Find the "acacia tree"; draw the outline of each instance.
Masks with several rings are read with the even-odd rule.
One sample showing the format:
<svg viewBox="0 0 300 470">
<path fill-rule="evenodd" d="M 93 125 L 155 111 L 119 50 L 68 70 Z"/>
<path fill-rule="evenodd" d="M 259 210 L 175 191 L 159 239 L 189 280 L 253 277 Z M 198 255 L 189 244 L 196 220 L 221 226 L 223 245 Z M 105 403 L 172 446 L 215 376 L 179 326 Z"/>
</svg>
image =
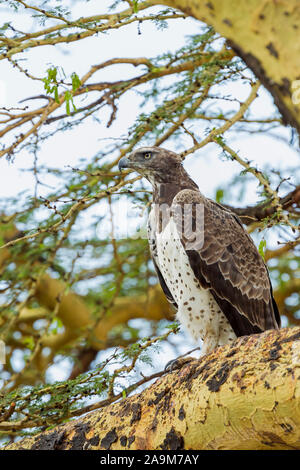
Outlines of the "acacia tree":
<svg viewBox="0 0 300 470">
<path fill-rule="evenodd" d="M 165 374 L 161 367 L 144 369 L 158 346 L 176 349 L 173 338 L 178 329 L 173 312 L 159 289 L 149 256 L 147 240 L 132 231 L 128 237 L 117 237 L 116 203 L 121 200 L 148 208 L 151 197 L 148 186 L 135 175 L 120 175 L 116 168 L 119 158 L 141 145 L 173 146 L 186 161 L 193 156 L 198 159 L 212 146 L 222 159 L 239 165 L 240 173 L 224 186 L 215 188 L 215 198 L 238 214 L 250 233 L 259 234 L 259 251 L 269 264 L 277 302 L 286 326 L 299 325 L 299 212 L 300 188 L 297 184 L 298 166 L 261 168 L 238 150 L 241 135 L 282 136 L 288 146 L 296 149 L 299 126 L 299 106 L 297 102 L 297 30 L 300 25 L 297 2 L 236 2 L 235 9 L 229 1 L 192 2 L 179 1 L 110 1 L 110 9 L 91 16 L 75 16 L 73 2 L 48 3 L 13 0 L 1 3 L 15 12 L 13 19 L 0 25 L 0 59 L 27 79 L 36 94 L 24 96 L 20 104 L 0 108 L 1 140 L 0 156 L 14 164 L 25 152 L 33 161 L 31 171 L 35 181 L 31 193 L 1 200 L 1 309 L 0 324 L 1 338 L 6 344 L 6 363 L 1 369 L 0 428 L 3 442 L 28 433 L 34 433 L 97 409 L 106 414 L 106 406 L 130 406 L 131 414 L 125 446 L 142 447 L 146 444 L 130 441 L 131 426 L 144 415 L 139 402 L 128 402 L 127 394 Z M 199 33 L 192 36 L 176 51 L 163 51 L 156 57 L 115 57 L 90 65 L 84 73 L 63 74 L 61 63 L 52 64 L 37 75 L 31 53 L 44 47 L 84 43 L 90 38 L 101 42 L 101 34 L 124 30 L 134 22 L 141 35 L 144 22 L 154 23 L 158 29 L 166 28 L 170 22 L 180 25 L 189 14 L 200 19 Z M 103 143 L 95 155 L 83 158 L 78 165 L 55 167 L 39 160 L 44 147 L 64 132 L 73 132 L 95 119 L 113 129 L 127 97 L 134 92 L 139 96 L 140 109 L 125 136 Z M 224 358 L 236 351 L 225 348 L 221 354 L 221 369 L 210 367 L 217 357 L 210 357 L 196 369 L 188 369 L 188 379 L 199 377 L 208 383 L 208 392 L 219 393 L 226 379 L 253 373 L 257 365 L 248 368 L 233 371 L 236 359 L 228 363 Z M 202 440 L 183 438 L 173 423 L 165 434 L 162 417 L 157 436 L 147 443 L 153 447 L 215 446 Z M 47 375 L 52 366 L 63 359 L 68 360 L 68 380 L 50 383 Z M 124 445 L 110 424 L 96 444 L 103 448 Z M 270 105 L 262 117 L 256 114 L 255 107 L 265 86 L 273 96 L 277 109 Z M 256 204 L 250 206 L 245 196 L 239 207 L 236 192 L 241 188 L 245 194 L 254 180 L 258 187 Z M 280 340 L 272 338 L 270 351 L 276 351 L 298 338 L 298 333 L 285 332 Z M 22 30 L 13 21 L 22 13 L 32 17 L 31 28 Z M 274 11 L 286 25 L 284 36 L 274 28 Z M 291 352 L 289 348 L 279 369 L 283 378 Z M 153 404 L 161 392 L 154 385 L 149 392 Z M 275 445 L 270 430 L 262 445 Z M 188 413 L 178 406 L 178 425 Z M 234 87 L 246 90 L 246 99 L 240 99 Z M 112 81 L 104 78 L 111 70 L 117 70 Z M 106 228 L 105 237 L 99 237 L 99 225 Z M 230 437 L 214 445 L 227 447 Z M 55 183 L 55 189 L 47 187 L 47 178 Z M 263 404 L 265 388 L 257 392 Z M 230 400 L 229 383 L 223 399 Z M 268 385 L 277 378 L 263 378 Z M 289 62 L 283 64 L 289 46 Z M 238 439 L 232 441 L 232 448 L 240 445 Z M 170 399 L 168 392 L 164 399 L 165 407 Z M 257 445 L 258 430 L 251 445 Z M 288 441 L 295 446 L 298 436 Z M 281 357 L 275 352 L 272 362 Z M 179 388 L 178 403 L 183 399 Z M 84 10 L 85 0 L 78 3 Z M 291 130 L 282 131 L 287 124 Z"/>
</svg>

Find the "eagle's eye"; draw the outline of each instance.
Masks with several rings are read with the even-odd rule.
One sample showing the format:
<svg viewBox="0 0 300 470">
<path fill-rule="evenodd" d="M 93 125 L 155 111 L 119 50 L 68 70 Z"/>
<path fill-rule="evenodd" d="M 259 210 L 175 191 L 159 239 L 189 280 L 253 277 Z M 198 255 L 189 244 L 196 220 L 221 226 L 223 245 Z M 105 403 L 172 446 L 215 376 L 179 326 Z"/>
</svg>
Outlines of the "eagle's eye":
<svg viewBox="0 0 300 470">
<path fill-rule="evenodd" d="M 144 156 L 145 159 L 150 159 L 152 155 L 149 151 L 148 153 L 145 153 Z"/>
</svg>

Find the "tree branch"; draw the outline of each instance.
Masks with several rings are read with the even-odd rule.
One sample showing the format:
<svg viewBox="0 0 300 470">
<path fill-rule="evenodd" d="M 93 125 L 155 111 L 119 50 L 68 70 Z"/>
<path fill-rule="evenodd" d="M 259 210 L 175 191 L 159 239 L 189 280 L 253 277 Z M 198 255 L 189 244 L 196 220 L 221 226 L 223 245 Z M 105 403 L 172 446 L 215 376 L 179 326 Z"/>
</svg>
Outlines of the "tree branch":
<svg viewBox="0 0 300 470">
<path fill-rule="evenodd" d="M 298 0 L 281 0 L 277 1 L 269 0 L 197 0 L 192 2 L 188 0 L 152 0 L 152 4 L 162 4 L 170 6 L 198 19 L 211 26 L 224 37 L 228 39 L 228 44 L 243 60 L 265 87 L 270 91 L 286 125 L 292 126 L 300 133 L 300 103 L 293 99 L 293 84 L 299 77 L 299 70 L 297 66 L 299 59 L 299 50 L 300 6 Z"/>
<path fill-rule="evenodd" d="M 84 417 L 7 446 L 6 450 L 29 449 L 33 450 L 86 449 L 145 449 L 150 450 L 168 449 L 172 450 L 191 449 L 300 449 L 300 383 L 299 379 L 300 365 L 300 327 L 291 329 L 271 330 L 259 335 L 238 338 L 232 346 L 227 345 L 198 360 L 194 360 L 180 370 L 167 374 L 141 393 L 95 411 Z M 0 425 L 5 428 L 5 422 Z"/>
<path fill-rule="evenodd" d="M 266 218 L 272 216 L 276 212 L 277 208 L 274 206 L 272 206 L 270 201 L 254 206 L 249 206 L 241 208 L 237 208 L 224 204 L 223 205 L 239 216 L 244 224 L 249 225 L 256 221 L 260 221 Z M 279 203 L 282 208 L 287 211 L 295 205 L 296 207 L 300 207 L 300 186 L 297 186 L 295 190 L 292 191 L 285 196 L 279 199 Z"/>
</svg>

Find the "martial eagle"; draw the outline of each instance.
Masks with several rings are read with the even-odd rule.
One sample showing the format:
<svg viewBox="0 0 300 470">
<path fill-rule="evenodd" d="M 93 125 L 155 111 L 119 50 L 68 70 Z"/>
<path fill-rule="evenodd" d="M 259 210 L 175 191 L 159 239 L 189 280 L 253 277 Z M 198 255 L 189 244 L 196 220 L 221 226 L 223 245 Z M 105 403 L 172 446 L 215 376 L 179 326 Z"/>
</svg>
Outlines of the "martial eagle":
<svg viewBox="0 0 300 470">
<path fill-rule="evenodd" d="M 177 318 L 194 339 L 203 341 L 202 354 L 206 354 L 217 347 L 233 341 L 236 337 L 258 333 L 270 329 L 278 329 L 280 325 L 280 315 L 272 293 L 272 288 L 266 266 L 256 247 L 237 216 L 221 205 L 205 197 L 184 169 L 180 156 L 171 151 L 157 147 L 144 147 L 133 151 L 128 157 L 123 157 L 119 162 L 119 169 L 133 169 L 149 180 L 153 188 L 153 202 L 148 221 L 148 235 L 152 259 L 162 288 L 167 298 L 177 308 Z"/>
</svg>

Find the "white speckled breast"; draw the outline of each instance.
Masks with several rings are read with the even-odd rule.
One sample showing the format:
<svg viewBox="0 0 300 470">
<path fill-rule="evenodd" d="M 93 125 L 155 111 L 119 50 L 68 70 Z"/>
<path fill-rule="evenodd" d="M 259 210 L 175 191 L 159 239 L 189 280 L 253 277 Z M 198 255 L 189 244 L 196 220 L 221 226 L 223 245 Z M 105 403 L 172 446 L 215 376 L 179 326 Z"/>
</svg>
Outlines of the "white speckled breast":
<svg viewBox="0 0 300 470">
<path fill-rule="evenodd" d="M 234 340 L 236 336 L 227 319 L 219 307 L 209 290 L 203 289 L 200 285 L 194 274 L 190 265 L 189 260 L 180 240 L 174 221 L 171 217 L 169 222 L 160 234 L 156 233 L 156 243 L 157 257 L 155 257 L 162 275 L 172 295 L 178 306 L 177 318 L 189 333 L 195 341 L 200 339 L 204 340 L 205 352 Z"/>
</svg>

